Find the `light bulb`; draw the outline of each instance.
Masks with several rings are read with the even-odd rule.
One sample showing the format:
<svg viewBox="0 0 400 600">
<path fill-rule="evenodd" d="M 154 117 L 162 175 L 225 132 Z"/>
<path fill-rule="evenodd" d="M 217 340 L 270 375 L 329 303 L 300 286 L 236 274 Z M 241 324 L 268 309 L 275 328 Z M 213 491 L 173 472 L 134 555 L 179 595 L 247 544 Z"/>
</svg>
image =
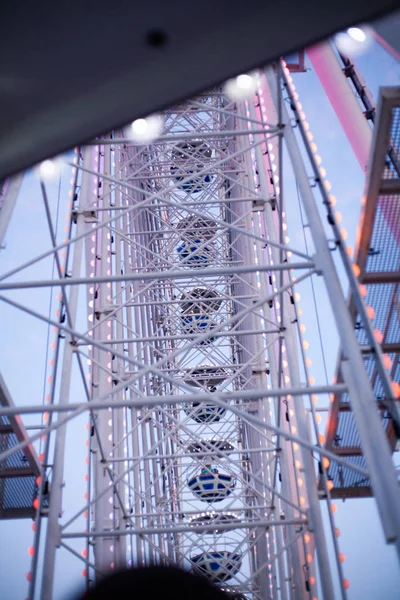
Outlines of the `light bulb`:
<svg viewBox="0 0 400 600">
<path fill-rule="evenodd" d="M 373 34 L 371 28 L 364 26 L 360 27 L 351 27 L 346 30 L 346 32 L 342 32 L 336 35 L 334 39 L 336 45 L 339 51 L 347 55 L 359 55 L 365 52 L 372 42 L 373 40 Z"/>
<path fill-rule="evenodd" d="M 224 86 L 224 91 L 230 100 L 236 100 L 243 99 L 247 97 L 251 97 L 256 91 L 257 87 L 257 82 L 255 77 L 249 74 L 241 74 L 234 78 L 227 81 Z"/>
<path fill-rule="evenodd" d="M 163 118 L 159 115 L 151 115 L 145 118 L 136 119 L 131 125 L 131 130 L 128 134 L 128 136 L 134 143 L 141 144 L 148 144 L 154 141 L 162 133 L 163 127 Z"/>
<path fill-rule="evenodd" d="M 40 164 L 39 168 L 39 172 L 42 179 L 47 180 L 53 179 L 57 174 L 57 167 L 54 161 L 52 160 L 46 160 Z"/>
<path fill-rule="evenodd" d="M 357 27 L 351 27 L 347 29 L 347 34 L 353 39 L 358 42 L 364 42 L 367 38 L 367 37 L 363 30 Z"/>
</svg>

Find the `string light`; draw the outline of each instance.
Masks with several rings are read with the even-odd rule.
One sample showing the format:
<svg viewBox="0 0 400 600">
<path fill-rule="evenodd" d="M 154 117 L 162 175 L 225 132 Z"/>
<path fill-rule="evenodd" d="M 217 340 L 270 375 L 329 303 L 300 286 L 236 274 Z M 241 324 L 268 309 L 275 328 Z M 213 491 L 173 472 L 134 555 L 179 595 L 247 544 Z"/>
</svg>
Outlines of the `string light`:
<svg viewBox="0 0 400 600">
<path fill-rule="evenodd" d="M 374 307 L 368 306 L 366 308 L 366 312 L 368 316 L 371 320 L 373 320 L 375 316 L 375 312 L 373 308 Z"/>
<path fill-rule="evenodd" d="M 128 134 L 128 137 L 134 142 L 140 144 L 149 144 L 159 137 L 162 132 L 164 125 L 162 117 L 159 115 L 150 115 L 150 116 L 133 121 L 131 125 L 131 130 Z"/>
</svg>

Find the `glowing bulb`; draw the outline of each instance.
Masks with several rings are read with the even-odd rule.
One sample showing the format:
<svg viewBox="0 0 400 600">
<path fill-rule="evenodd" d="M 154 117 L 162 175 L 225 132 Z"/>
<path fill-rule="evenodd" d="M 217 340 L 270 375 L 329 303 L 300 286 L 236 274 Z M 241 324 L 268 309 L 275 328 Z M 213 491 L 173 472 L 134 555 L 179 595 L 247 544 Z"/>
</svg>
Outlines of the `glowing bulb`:
<svg viewBox="0 0 400 600">
<path fill-rule="evenodd" d="M 350 587 L 350 583 L 348 579 L 343 579 L 343 586 L 346 590 Z"/>
<path fill-rule="evenodd" d="M 305 340 L 304 339 L 302 344 L 305 351 L 306 350 L 309 348 L 309 343 Z"/>
<path fill-rule="evenodd" d="M 363 30 L 362 29 L 355 27 L 351 27 L 347 29 L 347 31 L 348 35 L 356 41 L 359 42 L 363 42 L 365 41 L 367 37 Z"/>
<path fill-rule="evenodd" d="M 304 536 L 304 540 L 306 544 L 310 543 L 311 537 L 307 532 Z"/>
<path fill-rule="evenodd" d="M 351 246 L 346 246 L 346 252 L 349 258 L 352 258 L 353 256 L 353 250 Z"/>
<path fill-rule="evenodd" d="M 316 581 L 315 577 L 311 576 L 310 579 L 310 583 L 311 585 L 315 585 Z"/>
<path fill-rule="evenodd" d="M 42 179 L 47 180 L 54 178 L 57 174 L 58 169 L 54 161 L 50 160 L 46 160 L 40 164 L 39 169 L 39 173 Z"/>
<path fill-rule="evenodd" d="M 161 133 L 163 129 L 163 121 L 160 115 L 151 115 L 145 118 L 136 119 L 131 125 L 131 131 L 128 137 L 134 142 L 140 144 L 148 144 L 155 140 Z"/>
<path fill-rule="evenodd" d="M 234 78 L 229 80 L 225 83 L 224 87 L 224 91 L 229 98 L 233 100 L 243 99 L 247 97 L 251 97 L 256 91 L 257 87 L 257 82 L 255 77 L 251 75 L 247 74 L 241 74 Z M 261 97 L 261 101 L 263 100 Z"/>
<path fill-rule="evenodd" d="M 392 366 L 392 361 L 390 357 L 386 354 L 384 354 L 383 357 L 383 361 L 385 368 L 389 370 Z"/>
<path fill-rule="evenodd" d="M 373 308 L 374 307 L 368 306 L 367 305 L 366 310 L 368 316 L 371 320 L 374 319 L 375 315 L 375 312 Z"/>
<path fill-rule="evenodd" d="M 323 466 L 326 468 L 324 469 L 328 469 L 330 465 L 330 460 L 326 457 L 325 456 L 322 460 Z"/>
<path fill-rule="evenodd" d="M 362 27 L 351 27 L 346 30 L 346 32 L 341 32 L 335 36 L 335 43 L 339 51 L 345 54 L 358 55 L 364 52 L 372 42 L 373 38 L 372 30 L 364 26 Z"/>
<path fill-rule="evenodd" d="M 400 386 L 397 382 L 393 381 L 392 382 L 392 389 L 393 393 L 397 399 L 398 398 L 400 397 Z"/>
<path fill-rule="evenodd" d="M 254 83 L 253 79 L 250 75 L 244 74 L 240 74 L 236 79 L 236 83 L 239 88 L 245 90 L 249 90 L 253 87 Z"/>
<path fill-rule="evenodd" d="M 326 439 L 324 434 L 320 433 L 318 436 L 319 441 L 322 445 L 323 444 L 325 443 L 325 439 Z"/>
<path fill-rule="evenodd" d="M 328 490 L 331 491 L 333 489 L 334 485 L 332 480 L 328 480 L 327 485 Z"/>
<path fill-rule="evenodd" d="M 331 509 L 333 514 L 335 514 L 337 511 L 337 506 L 335 504 L 331 503 Z"/>
<path fill-rule="evenodd" d="M 365 285 L 361 284 L 360 284 L 359 288 L 361 296 L 364 298 L 367 296 L 367 289 Z"/>
<path fill-rule="evenodd" d="M 306 559 L 308 564 L 312 563 L 313 560 L 313 556 L 311 554 L 307 554 Z"/>
<path fill-rule="evenodd" d="M 329 200 L 332 206 L 335 206 L 337 202 L 337 200 L 335 196 L 331 194 L 329 196 Z"/>
</svg>

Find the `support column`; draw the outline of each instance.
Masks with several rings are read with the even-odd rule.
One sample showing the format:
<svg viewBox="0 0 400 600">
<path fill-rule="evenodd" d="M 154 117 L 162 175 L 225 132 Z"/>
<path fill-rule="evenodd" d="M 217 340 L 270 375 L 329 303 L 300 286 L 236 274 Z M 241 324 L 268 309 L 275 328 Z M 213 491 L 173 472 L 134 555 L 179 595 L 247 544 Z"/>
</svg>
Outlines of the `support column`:
<svg viewBox="0 0 400 600">
<path fill-rule="evenodd" d="M 59 519 L 62 514 L 62 492 L 64 485 L 64 467 L 67 424 L 58 427 L 55 431 L 56 438 L 54 452 L 49 511 L 43 562 L 44 566 L 43 572 L 41 600 L 52 600 L 56 554 L 56 550 L 61 544 Z M 72 342 L 72 335 L 68 333 L 66 335 L 60 384 L 59 405 L 65 405 L 69 403 L 69 398 L 71 382 L 72 364 L 74 349 Z M 80 237 L 84 232 L 84 215 L 78 210 L 76 233 L 78 240 L 74 246 L 72 273 L 72 278 L 80 278 L 81 268 L 84 238 Z M 79 286 L 70 287 L 69 308 L 70 321 L 69 325 L 72 329 L 76 324 L 78 303 Z M 89 195 L 90 175 L 83 171 L 80 199 L 80 207 L 84 206 L 85 198 Z M 86 149 L 83 163 L 86 168 L 90 168 L 91 149 Z M 58 413 L 57 422 L 63 418 L 63 413 Z"/>
<path fill-rule="evenodd" d="M 285 104 L 283 104 L 283 133 L 289 155 L 298 184 L 300 193 L 316 252 L 315 258 L 324 281 L 339 335 L 343 358 L 341 366 L 345 382 L 349 389 L 350 401 L 358 431 L 363 452 L 366 459 L 372 485 L 386 540 L 390 543 L 396 543 L 400 559 L 400 492 L 387 438 L 382 426 L 377 409 L 376 402 L 365 368 L 351 318 L 325 234 L 324 229 L 310 185 L 297 140 L 293 131 Z M 276 89 L 276 80 L 273 72 L 267 68 L 266 75 L 270 89 Z M 315 528 L 318 529 L 318 523 L 314 522 Z M 320 567 L 322 577 L 323 573 Z"/>
</svg>

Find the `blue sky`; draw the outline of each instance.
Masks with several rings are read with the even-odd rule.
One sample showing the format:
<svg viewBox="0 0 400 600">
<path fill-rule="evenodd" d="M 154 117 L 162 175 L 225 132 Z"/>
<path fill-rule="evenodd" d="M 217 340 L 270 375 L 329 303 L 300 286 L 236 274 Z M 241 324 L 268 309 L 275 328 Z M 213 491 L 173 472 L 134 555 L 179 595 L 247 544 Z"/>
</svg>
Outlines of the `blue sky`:
<svg viewBox="0 0 400 600">
<path fill-rule="evenodd" d="M 379 598 L 390 600 L 397 598 L 400 582 L 398 563 L 393 548 L 385 546 L 376 513 L 373 500 L 351 500 L 344 503 L 337 501 L 336 525 L 341 530 L 340 549 L 346 555 L 345 576 L 352 582 L 348 594 L 349 600 L 375 600 Z M 305 74 L 294 75 L 294 81 L 335 196 L 338 200 L 338 210 L 343 214 L 343 225 L 349 233 L 349 243 L 353 246 L 360 210 L 360 203 L 364 182 L 363 174 L 314 73 L 310 70 Z M 0 317 L 2 340 L 0 344 L 0 361 L 3 375 L 17 404 L 40 403 L 43 395 L 45 360 L 48 332 L 46 325 L 7 306 L 2 306 Z M 50 245 L 37 175 L 33 170 L 26 176 L 18 203 L 6 239 L 6 249 L 1 251 L 0 262 L 2 272 L 47 249 Z M 17 600 L 25 598 L 27 591 L 26 573 L 29 569 L 30 560 L 27 551 L 32 542 L 31 521 L 0 523 L 0 596 Z M 357 58 L 356 62 L 376 100 L 380 85 L 400 85 L 400 66 L 374 43 L 365 54 Z M 74 458 L 67 461 L 66 481 L 73 481 L 77 499 L 66 506 L 67 514 L 81 506 L 84 491 L 85 421 L 83 418 L 70 425 L 66 455 Z M 308 353 L 313 362 L 312 373 L 320 383 L 324 383 L 323 367 L 315 323 L 315 313 L 308 284 L 304 284 L 300 290 L 304 321 L 310 346 Z M 66 598 L 83 581 L 80 572 L 83 567 L 65 551 L 61 551 L 57 565 L 57 579 L 56 598 Z M 318 302 L 329 380 L 333 376 L 338 344 L 328 303 Z M 285 186 L 290 239 L 296 247 L 302 248 L 303 233 L 299 217 L 296 191 L 290 178 Z M 50 295 L 45 289 L 14 292 L 12 297 L 47 315 Z M 62 240 L 67 208 L 70 173 L 65 171 L 60 197 L 59 231 Z M 48 259 L 25 272 L 24 277 L 47 278 L 51 276 L 52 260 Z M 57 211 L 58 181 L 48 187 L 54 219 Z M 73 388 L 73 399 L 82 399 L 79 383 L 75 381 Z M 322 285 L 316 282 L 317 299 L 324 299 Z M 26 424 L 38 423 L 37 417 L 26 418 Z M 56 308 L 56 302 L 53 297 L 52 316 Z M 82 317 L 82 328 L 87 323 Z M 50 343 L 54 334 L 50 331 Z M 81 314 L 86 310 L 83 303 Z"/>
</svg>

